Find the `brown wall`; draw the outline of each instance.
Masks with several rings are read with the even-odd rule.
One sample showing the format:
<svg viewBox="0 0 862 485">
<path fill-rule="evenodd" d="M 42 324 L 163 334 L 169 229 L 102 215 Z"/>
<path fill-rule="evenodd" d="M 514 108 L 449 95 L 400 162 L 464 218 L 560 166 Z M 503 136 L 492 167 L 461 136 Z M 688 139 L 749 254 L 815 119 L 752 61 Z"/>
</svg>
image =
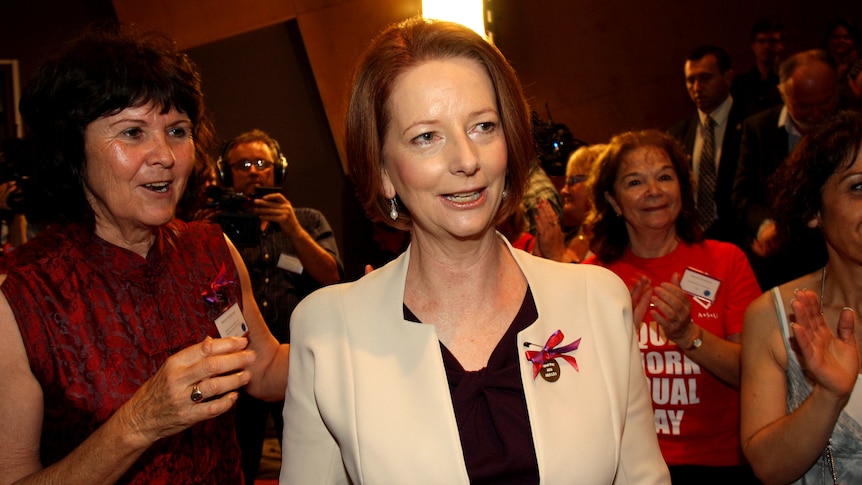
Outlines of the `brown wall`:
<svg viewBox="0 0 862 485">
<path fill-rule="evenodd" d="M 544 116 L 546 102 L 555 120 L 568 124 L 577 137 L 598 142 L 617 132 L 628 128 L 663 127 L 691 111 L 681 81 L 681 58 L 691 47 L 703 43 L 716 43 L 728 49 L 739 72 L 752 66 L 747 40 L 749 27 L 762 14 L 776 14 L 784 20 L 788 31 L 787 52 L 819 46 L 827 20 L 841 14 L 862 21 L 862 1 L 836 0 L 812 3 L 793 0 L 733 0 L 717 1 L 657 0 L 646 2 L 627 0 L 492 0 L 496 43 L 516 67 L 531 97 L 531 103 Z M 166 30 L 185 47 L 196 46 L 296 18 L 335 140 L 340 141 L 344 94 L 352 64 L 375 31 L 390 22 L 418 13 L 421 0 L 225 0 L 151 1 L 112 0 L 119 19 Z M 19 58 L 22 74 L 26 76 L 55 45 L 92 20 L 115 14 L 108 0 L 33 0 L 25 2 L 3 2 L 0 6 L 0 58 Z"/>
<path fill-rule="evenodd" d="M 190 0 L 183 2 L 167 0 L 150 0 L 146 3 L 135 0 L 113 0 L 118 18 L 122 21 L 170 33 L 183 49 L 217 41 L 263 27 L 291 20 L 297 21 L 317 85 L 341 159 L 345 160 L 342 144 L 343 132 L 344 100 L 352 66 L 374 34 L 385 25 L 421 13 L 421 0 L 258 0 L 251 2 L 244 0 Z"/>
<path fill-rule="evenodd" d="M 387 24 L 419 13 L 421 0 L 147 0 L 32 0 L 0 2 L 0 59 L 18 59 L 22 77 L 26 79 L 59 44 L 92 21 L 112 18 L 166 31 L 205 66 L 205 90 L 236 95 L 214 102 L 216 119 L 224 138 L 240 128 L 242 120 L 261 120 L 282 141 L 291 160 L 290 173 L 297 176 L 289 195 L 310 206 L 322 208 L 332 223 L 351 276 L 358 276 L 369 249 L 370 233 L 343 174 L 342 125 L 346 93 L 354 63 L 376 31 Z M 535 109 L 546 118 L 546 103 L 556 122 L 567 124 L 578 138 L 597 143 L 622 130 L 651 127 L 664 128 L 693 110 L 682 85 L 682 57 L 697 44 L 714 43 L 727 48 L 739 72 L 752 67 L 747 34 L 756 17 L 776 13 L 787 26 L 787 53 L 820 45 L 827 21 L 840 14 L 862 22 L 862 1 L 832 0 L 813 4 L 796 0 L 699 0 L 489 0 L 494 16 L 494 40 L 518 72 Z M 244 91 L 234 89 L 235 77 L 248 68 L 261 69 L 277 74 L 283 78 L 263 77 Z M 233 51 L 230 63 L 219 51 L 245 45 L 247 55 Z"/>
<path fill-rule="evenodd" d="M 779 15 L 787 29 L 785 54 L 821 46 L 826 24 L 837 15 L 844 15 L 862 23 L 862 1 L 834 0 L 814 3 L 791 0 L 731 0 L 717 1 L 653 0 L 649 1 L 603 0 L 562 1 L 558 0 L 493 0 L 496 43 L 513 64 L 531 97 L 531 104 L 544 116 L 546 102 L 556 122 L 567 124 L 576 136 L 589 142 L 605 142 L 611 134 L 630 129 L 665 128 L 694 109 L 685 92 L 682 70 L 684 54 L 698 45 L 710 43 L 724 47 L 730 53 L 736 72 L 744 72 L 754 66 L 749 45 L 749 31 L 756 19 L 765 15 Z"/>
</svg>

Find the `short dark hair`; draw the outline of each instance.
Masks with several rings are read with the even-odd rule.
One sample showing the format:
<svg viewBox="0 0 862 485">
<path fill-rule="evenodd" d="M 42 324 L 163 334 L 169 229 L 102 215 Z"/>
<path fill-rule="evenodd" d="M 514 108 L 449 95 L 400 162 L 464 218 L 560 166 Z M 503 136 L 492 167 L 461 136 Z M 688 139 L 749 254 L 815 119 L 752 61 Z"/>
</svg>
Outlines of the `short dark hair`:
<svg viewBox="0 0 862 485">
<path fill-rule="evenodd" d="M 653 147 L 665 152 L 670 159 L 680 185 L 681 210 L 676 222 L 677 237 L 688 243 L 696 243 L 703 239 L 702 231 L 698 223 L 694 199 L 694 184 L 690 168 L 689 158 L 677 140 L 659 130 L 646 130 L 625 132 L 614 136 L 594 164 L 588 183 L 591 186 L 594 208 L 587 220 L 587 226 L 592 232 L 591 248 L 601 262 L 606 264 L 619 259 L 630 242 L 624 218 L 617 215 L 609 202 L 605 199 L 605 193 L 615 195 L 614 185 L 617 177 L 619 168 L 625 158 L 636 149 L 644 147 Z"/>
<path fill-rule="evenodd" d="M 227 162 L 226 158 L 229 152 L 238 146 L 248 143 L 257 142 L 263 142 L 270 150 L 275 158 L 281 156 L 281 151 L 279 143 L 270 135 L 264 131 L 259 129 L 255 129 L 242 133 L 232 138 L 225 142 L 220 153 L 220 158 Z"/>
<path fill-rule="evenodd" d="M 771 16 L 766 16 L 758 19 L 753 26 L 750 35 L 750 40 L 753 42 L 758 34 L 779 33 L 783 41 L 784 31 L 784 27 L 782 22 L 777 17 Z"/>
<path fill-rule="evenodd" d="M 838 27 L 844 27 L 847 31 L 853 42 L 853 48 L 855 49 L 859 47 L 859 41 L 860 35 L 859 30 L 855 23 L 850 19 L 846 17 L 840 17 L 831 21 L 828 25 L 825 33 L 824 42 L 824 48 L 828 48 L 829 42 L 833 32 Z"/>
<path fill-rule="evenodd" d="M 34 176 L 30 187 L 38 194 L 28 194 L 28 217 L 45 222 L 76 221 L 94 227 L 95 215 L 85 197 L 83 176 L 85 167 L 84 134 L 88 125 L 99 118 L 116 114 L 127 108 L 153 103 L 165 113 L 173 108 L 189 116 L 192 123 L 192 135 L 195 145 L 195 166 L 177 211 L 193 203 L 211 160 L 214 139 L 212 125 L 204 106 L 199 72 L 191 60 L 178 50 L 174 42 L 165 35 L 152 32 L 143 33 L 132 27 L 110 24 L 100 24 L 89 28 L 41 66 L 25 87 L 20 103 L 20 110 L 27 129 L 26 140 L 33 158 L 30 164 Z"/>
<path fill-rule="evenodd" d="M 389 219 L 390 203 L 382 193 L 381 169 L 383 140 L 390 120 L 388 101 L 397 80 L 403 73 L 427 61 L 466 58 L 478 62 L 487 72 L 495 91 L 498 110 L 507 145 L 507 197 L 502 201 L 495 223 L 504 220 L 520 202 L 525 189 L 531 161 L 536 155 L 531 129 L 528 105 L 515 72 L 498 49 L 470 29 L 456 23 L 430 20 L 416 17 L 388 27 L 375 38 L 363 56 L 356 71 L 346 117 L 346 150 L 349 167 L 359 200 L 370 218 L 403 229 L 408 229 L 412 224 L 408 208 L 401 206 L 396 222 Z"/>
<path fill-rule="evenodd" d="M 719 70 L 722 74 L 731 69 L 731 60 L 729 55 L 723 48 L 713 45 L 703 45 L 694 49 L 686 55 L 685 60 L 688 61 L 698 61 L 708 55 L 713 55 L 716 59 Z"/>
<path fill-rule="evenodd" d="M 862 113 L 854 111 L 843 111 L 802 138 L 788 158 L 769 179 L 769 186 L 772 197 L 772 208 L 775 219 L 779 244 L 785 245 L 796 240 L 811 229 L 807 225 L 822 208 L 822 191 L 829 178 L 848 169 L 854 162 L 862 149 Z"/>
</svg>

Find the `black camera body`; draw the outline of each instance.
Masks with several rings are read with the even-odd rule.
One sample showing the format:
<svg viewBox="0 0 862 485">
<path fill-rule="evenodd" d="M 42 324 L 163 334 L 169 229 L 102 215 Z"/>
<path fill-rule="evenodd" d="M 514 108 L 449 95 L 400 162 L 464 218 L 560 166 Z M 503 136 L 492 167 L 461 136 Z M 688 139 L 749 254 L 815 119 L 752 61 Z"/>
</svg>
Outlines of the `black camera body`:
<svg viewBox="0 0 862 485">
<path fill-rule="evenodd" d="M 219 211 L 211 218 L 222 227 L 223 231 L 236 247 L 250 247 L 260 245 L 260 218 L 250 212 L 254 199 L 258 199 L 270 193 L 277 193 L 281 191 L 281 187 L 257 187 L 249 194 L 237 192 L 232 189 L 223 189 L 213 186 L 208 189 L 208 195 L 212 201 L 207 207 L 213 208 Z"/>
</svg>

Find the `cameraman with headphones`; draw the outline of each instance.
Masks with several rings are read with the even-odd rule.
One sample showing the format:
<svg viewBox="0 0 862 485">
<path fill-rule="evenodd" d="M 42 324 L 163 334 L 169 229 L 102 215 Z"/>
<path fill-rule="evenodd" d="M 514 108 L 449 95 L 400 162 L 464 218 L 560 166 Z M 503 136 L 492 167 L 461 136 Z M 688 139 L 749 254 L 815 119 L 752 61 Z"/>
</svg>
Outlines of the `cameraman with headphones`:
<svg viewBox="0 0 862 485">
<path fill-rule="evenodd" d="M 340 281 L 343 269 L 330 225 L 320 211 L 310 208 L 297 208 L 279 191 L 272 186 L 280 186 L 284 179 L 287 162 L 276 140 L 263 131 L 256 129 L 241 134 L 225 143 L 217 164 L 219 183 L 236 194 L 243 194 L 249 198 L 242 211 L 259 218 L 259 234 L 255 234 L 251 244 L 241 244 L 234 241 L 249 271 L 256 301 L 266 322 L 274 336 L 282 343 L 290 343 L 289 322 L 292 311 L 301 299 L 320 287 Z M 237 436 L 242 453 L 242 465 L 246 483 L 254 483 L 261 455 L 267 420 L 270 413 L 276 425 L 277 436 L 281 438 L 283 402 L 271 403 L 257 400 L 243 393 L 237 404 Z M 264 190 L 266 195 L 259 195 Z"/>
</svg>

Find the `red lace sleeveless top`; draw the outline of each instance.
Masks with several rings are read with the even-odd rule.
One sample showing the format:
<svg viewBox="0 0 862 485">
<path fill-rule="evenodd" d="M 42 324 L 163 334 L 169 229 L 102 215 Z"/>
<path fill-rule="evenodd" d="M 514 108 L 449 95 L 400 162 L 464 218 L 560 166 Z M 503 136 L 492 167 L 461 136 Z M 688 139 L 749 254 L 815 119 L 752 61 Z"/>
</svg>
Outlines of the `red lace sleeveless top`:
<svg viewBox="0 0 862 485">
<path fill-rule="evenodd" d="M 218 333 L 213 321 L 220 311 L 202 297 L 202 292 L 213 282 L 224 264 L 228 278 L 236 282 L 228 291 L 228 301 L 242 303 L 238 275 L 220 228 L 216 225 L 173 222 L 161 228 L 146 259 L 100 239 L 81 225 L 67 225 L 51 227 L 9 255 L 3 263 L 7 278 L 1 287 L 14 312 L 28 355 L 31 370 L 42 386 L 45 406 L 40 455 L 45 467 L 66 456 L 120 407 L 173 353 Z M 184 483 L 242 484 L 238 448 L 235 437 L 233 412 L 196 425 L 179 434 L 156 442 L 133 466 L 119 482 L 139 484 Z"/>
</svg>

